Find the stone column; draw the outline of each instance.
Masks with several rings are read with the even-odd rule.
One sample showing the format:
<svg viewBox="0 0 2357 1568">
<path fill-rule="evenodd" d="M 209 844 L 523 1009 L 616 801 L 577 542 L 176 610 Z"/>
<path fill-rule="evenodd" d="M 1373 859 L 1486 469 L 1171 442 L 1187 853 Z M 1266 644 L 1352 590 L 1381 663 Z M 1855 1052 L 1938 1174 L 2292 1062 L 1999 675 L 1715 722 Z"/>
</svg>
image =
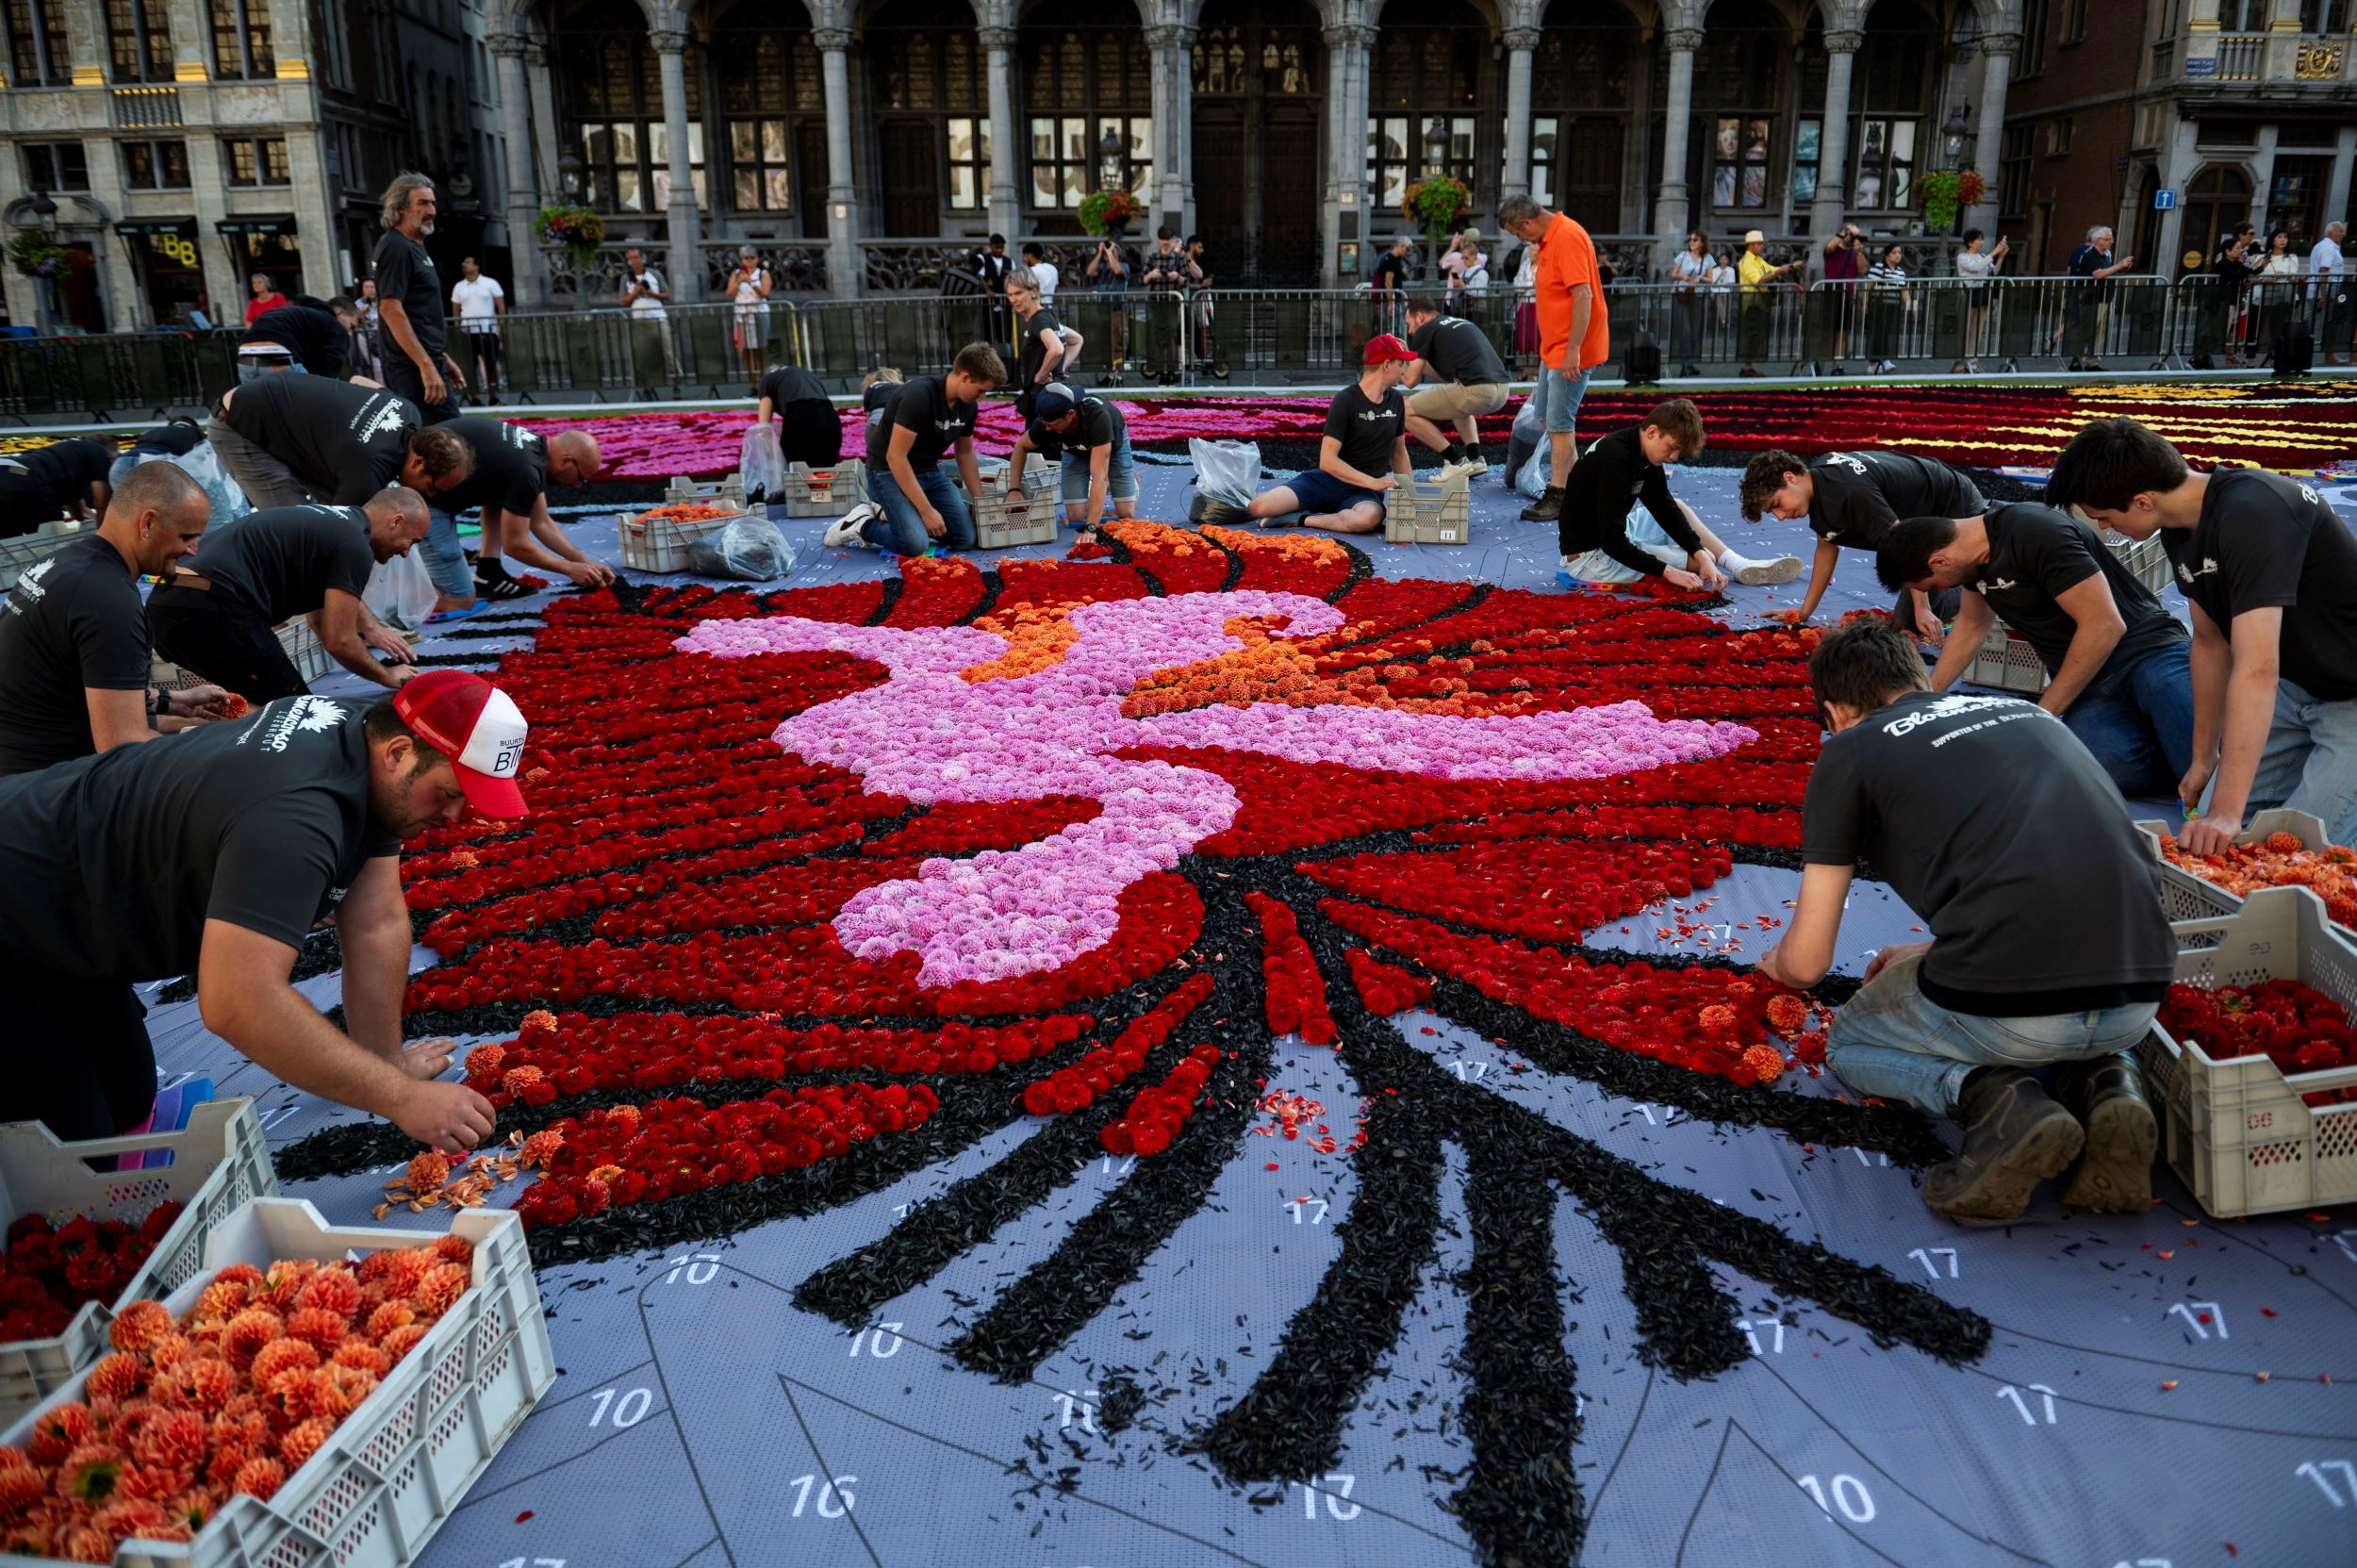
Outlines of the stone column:
<svg viewBox="0 0 2357 1568">
<path fill-rule="evenodd" d="M 1966 226 L 1980 227 L 1989 235 L 1989 245 L 1995 243 L 1995 226 L 2002 209 L 1999 183 L 2003 163 L 2003 137 L 2012 60 L 2020 41 L 2017 34 L 1987 35 L 1979 41 L 1983 58 L 1981 100 L 1971 166 L 1985 179 L 1985 197 L 1966 212 Z"/>
<path fill-rule="evenodd" d="M 1530 188 L 1530 151 L 1532 136 L 1532 83 L 1534 52 L 1542 36 L 1536 27 L 1508 27 L 1501 35 L 1507 52 L 1508 75 L 1504 157 L 1500 190 L 1501 197 L 1527 193 Z"/>
<path fill-rule="evenodd" d="M 1021 208 L 1016 174 L 1024 160 L 1015 107 L 1014 52 L 1018 33 L 1012 25 L 987 25 L 978 29 L 980 43 L 986 53 L 988 102 L 992 140 L 991 182 L 989 211 L 992 231 L 1008 237 L 1011 253 L 1020 242 Z M 1089 160 L 1094 165 L 1093 144 Z"/>
<path fill-rule="evenodd" d="M 1325 253 L 1320 271 L 1328 287 L 1364 282 L 1375 260 L 1374 249 L 1379 238 L 1374 218 L 1367 210 L 1368 192 L 1365 182 L 1368 54 L 1376 35 L 1373 26 L 1343 25 L 1325 28 L 1323 36 L 1328 50 L 1329 162 L 1324 226 Z M 1360 271 L 1353 278 L 1342 279 L 1336 271 L 1337 246 L 1346 239 L 1360 243 Z M 1343 192 L 1350 192 L 1349 206 L 1343 205 Z"/>
<path fill-rule="evenodd" d="M 493 34 L 487 43 L 495 60 L 502 130 L 505 147 L 506 220 L 509 237 L 511 277 L 506 283 L 516 309 L 544 309 L 550 305 L 536 223 L 541 203 L 532 154 L 531 97 L 524 64 L 532 42 L 520 34 Z"/>
<path fill-rule="evenodd" d="M 1191 52 L 1196 31 L 1175 25 L 1159 25 L 1144 30 L 1152 61 L 1155 167 L 1154 206 L 1158 223 L 1167 224 L 1184 236 L 1194 223 L 1190 168 L 1192 153 L 1192 81 Z"/>
<path fill-rule="evenodd" d="M 556 115 L 552 69 L 553 46 L 545 40 L 536 40 L 525 58 L 526 76 L 530 93 L 532 124 L 546 128 L 546 134 L 536 140 L 535 157 L 538 189 L 561 193 L 564 188 L 557 169 L 564 133 L 562 124 Z"/>
<path fill-rule="evenodd" d="M 1848 140 L 1853 65 L 1865 39 L 1860 31 L 1827 31 L 1822 36 L 1829 55 L 1826 92 L 1821 134 L 1821 156 L 1810 224 L 1811 237 L 1819 241 L 1838 231 L 1846 217 Z"/>
<path fill-rule="evenodd" d="M 699 252 L 701 215 L 693 185 L 684 58 L 689 36 L 682 30 L 653 30 L 649 41 L 657 51 L 667 135 L 669 192 L 666 207 L 668 242 L 668 277 L 674 305 L 694 303 L 701 294 L 701 261 Z"/>
<path fill-rule="evenodd" d="M 831 26 L 816 29 L 813 39 L 822 54 L 822 70 L 828 123 L 829 184 L 827 192 L 828 294 L 837 299 L 858 296 L 864 277 L 863 257 L 858 243 L 861 219 L 854 176 L 852 128 L 854 114 L 848 61 L 853 35 L 848 27 Z"/>
<path fill-rule="evenodd" d="M 1689 158 L 1694 57 L 1705 37 L 1700 28 L 1675 28 L 1665 33 L 1669 73 L 1665 94 L 1663 157 L 1654 219 L 1655 240 L 1654 269 L 1663 271 L 1683 247 L 1683 236 L 1689 226 L 1689 196 L 1687 179 Z"/>
</svg>

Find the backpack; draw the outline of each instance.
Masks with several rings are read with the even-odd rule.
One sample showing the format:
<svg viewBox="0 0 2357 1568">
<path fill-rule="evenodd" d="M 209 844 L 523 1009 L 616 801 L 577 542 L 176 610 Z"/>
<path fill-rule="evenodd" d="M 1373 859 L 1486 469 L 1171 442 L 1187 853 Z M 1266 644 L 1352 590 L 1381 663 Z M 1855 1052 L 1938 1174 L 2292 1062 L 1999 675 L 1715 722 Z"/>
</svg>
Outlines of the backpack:
<svg viewBox="0 0 2357 1568">
<path fill-rule="evenodd" d="M 1622 360 L 1624 383 L 1631 385 L 1652 385 L 1661 380 L 1663 361 L 1660 348 L 1644 329 L 1640 328 L 1636 331 L 1635 340 L 1624 355 Z"/>
</svg>

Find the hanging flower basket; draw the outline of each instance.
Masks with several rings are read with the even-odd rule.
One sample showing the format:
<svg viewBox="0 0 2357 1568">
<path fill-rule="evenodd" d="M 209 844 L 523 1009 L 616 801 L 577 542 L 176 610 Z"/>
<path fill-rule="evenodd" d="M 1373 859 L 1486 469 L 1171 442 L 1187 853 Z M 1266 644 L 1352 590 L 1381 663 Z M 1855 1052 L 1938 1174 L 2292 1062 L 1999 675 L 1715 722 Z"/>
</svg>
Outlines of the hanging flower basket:
<svg viewBox="0 0 2357 1568">
<path fill-rule="evenodd" d="M 1085 197 L 1080 205 L 1078 215 L 1084 229 L 1091 235 L 1119 234 L 1142 215 L 1142 206 L 1131 192 L 1120 190 L 1097 190 Z"/>
<path fill-rule="evenodd" d="M 1459 218 L 1472 206 L 1472 192 L 1466 185 L 1444 173 L 1407 187 L 1400 210 L 1437 245 L 1453 230 Z"/>
<path fill-rule="evenodd" d="M 562 246 L 571 254 L 578 267 L 586 269 L 606 237 L 602 219 L 593 209 L 578 206 L 552 206 L 541 209 L 534 225 L 542 242 Z"/>
<path fill-rule="evenodd" d="M 1986 192 L 1986 181 L 1974 171 L 1968 168 L 1960 171 L 1934 171 L 1918 176 L 1915 187 L 1922 199 L 1926 231 L 1937 233 L 1951 229 L 1961 210 L 1979 202 Z"/>
<path fill-rule="evenodd" d="M 8 260 L 24 276 L 43 279 L 64 279 L 90 266 L 92 260 L 87 252 L 59 246 L 43 231 L 36 229 L 18 229 L 9 236 L 7 244 Z"/>
</svg>

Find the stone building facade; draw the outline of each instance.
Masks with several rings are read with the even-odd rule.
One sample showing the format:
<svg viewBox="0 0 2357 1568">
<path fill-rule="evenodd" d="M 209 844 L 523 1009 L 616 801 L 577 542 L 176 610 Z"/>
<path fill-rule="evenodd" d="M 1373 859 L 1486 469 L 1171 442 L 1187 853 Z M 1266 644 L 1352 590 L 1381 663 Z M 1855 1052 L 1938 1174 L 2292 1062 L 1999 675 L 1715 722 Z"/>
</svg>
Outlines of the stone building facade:
<svg viewBox="0 0 2357 1568">
<path fill-rule="evenodd" d="M 185 319 L 193 306 L 219 322 L 241 319 L 251 272 L 268 273 L 277 290 L 327 296 L 352 287 L 374 244 L 378 196 L 395 172 L 423 168 L 443 186 L 438 252 L 504 249 L 506 219 L 482 0 L 3 0 L 8 33 L 0 58 L 0 230 L 44 226 L 89 260 L 42 302 L 33 281 L 5 270 L 9 321 L 34 325 L 45 306 L 80 330 L 130 330 Z"/>
</svg>

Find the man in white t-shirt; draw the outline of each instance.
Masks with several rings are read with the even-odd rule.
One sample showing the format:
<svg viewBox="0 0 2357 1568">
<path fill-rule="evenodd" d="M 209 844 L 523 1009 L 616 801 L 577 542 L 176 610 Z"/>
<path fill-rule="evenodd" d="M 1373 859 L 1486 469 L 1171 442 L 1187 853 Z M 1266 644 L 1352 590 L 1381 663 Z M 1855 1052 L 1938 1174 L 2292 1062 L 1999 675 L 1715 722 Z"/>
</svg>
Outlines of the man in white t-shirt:
<svg viewBox="0 0 2357 1568">
<path fill-rule="evenodd" d="M 633 246 L 626 251 L 626 271 L 619 292 L 619 303 L 633 312 L 634 325 L 642 330 L 634 332 L 633 337 L 651 336 L 659 341 L 667 373 L 676 380 L 678 366 L 666 322 L 668 319 L 666 305 L 672 294 L 662 272 L 649 265 L 643 249 Z M 651 397 L 652 388 L 641 387 L 641 396 Z"/>
<path fill-rule="evenodd" d="M 2343 363 L 2350 343 L 2352 321 L 2357 318 L 2349 268 L 2341 246 L 2347 233 L 2346 223 L 2335 221 L 2326 225 L 2323 237 L 2314 245 L 2309 262 L 2316 308 L 2316 346 L 2327 354 L 2329 363 Z"/>
<path fill-rule="evenodd" d="M 1024 244 L 1022 251 L 1023 262 L 1033 273 L 1038 281 L 1038 291 L 1043 305 L 1051 304 L 1060 280 L 1060 271 L 1054 264 L 1046 259 L 1042 248 L 1035 242 Z"/>
<path fill-rule="evenodd" d="M 499 319 L 506 310 L 503 289 L 499 282 L 484 274 L 475 256 L 462 258 L 462 279 L 453 286 L 451 297 L 455 325 L 472 349 L 480 371 L 471 379 L 486 402 L 493 401 L 501 383 L 503 340 Z"/>
</svg>

